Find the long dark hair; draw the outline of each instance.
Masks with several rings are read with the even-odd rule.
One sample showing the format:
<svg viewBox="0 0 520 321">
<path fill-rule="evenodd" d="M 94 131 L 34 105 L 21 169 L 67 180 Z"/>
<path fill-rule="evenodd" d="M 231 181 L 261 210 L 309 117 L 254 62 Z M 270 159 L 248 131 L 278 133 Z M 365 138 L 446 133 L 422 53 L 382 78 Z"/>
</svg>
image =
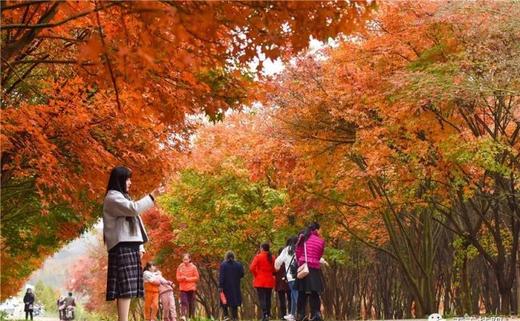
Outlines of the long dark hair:
<svg viewBox="0 0 520 321">
<path fill-rule="evenodd" d="M 108 183 L 106 192 L 108 193 L 109 190 L 113 190 L 121 192 L 127 198 L 129 198 L 126 182 L 132 176 L 132 172 L 126 167 L 122 166 L 118 166 L 113 168 L 110 174 L 110 177 Z"/>
<path fill-rule="evenodd" d="M 288 247 L 288 255 L 293 256 L 295 252 L 295 247 L 298 240 L 298 236 L 291 236 L 291 237 L 287 239 L 286 243 L 286 247 Z"/>
<path fill-rule="evenodd" d="M 26 292 L 24 296 L 24 300 L 29 298 L 30 297 L 34 298 L 35 296 L 31 288 L 28 288 L 27 287 Z"/>
<path fill-rule="evenodd" d="M 122 193 L 127 200 L 132 200 L 128 193 L 127 184 L 127 180 L 132 177 L 132 172 L 126 167 L 122 166 L 118 166 L 113 168 L 111 172 L 107 187 L 106 194 L 111 190 L 118 191 Z M 125 217 L 126 221 L 129 223 L 130 229 L 130 234 L 135 235 L 137 230 L 135 217 Z"/>
<path fill-rule="evenodd" d="M 272 253 L 270 251 L 270 245 L 266 242 L 261 244 L 261 248 L 262 250 L 267 252 L 267 254 L 269 262 L 272 262 L 273 260 Z"/>
<path fill-rule="evenodd" d="M 305 229 L 302 232 L 299 236 L 297 243 L 297 245 L 299 245 L 308 240 L 313 231 L 319 230 L 320 229 L 320 225 L 318 222 L 314 222 L 311 224 Z"/>
<path fill-rule="evenodd" d="M 144 271 L 149 271 L 153 265 L 154 267 L 155 265 L 156 264 L 152 261 L 148 261 L 150 262 L 147 262 L 143 270 Z"/>
</svg>

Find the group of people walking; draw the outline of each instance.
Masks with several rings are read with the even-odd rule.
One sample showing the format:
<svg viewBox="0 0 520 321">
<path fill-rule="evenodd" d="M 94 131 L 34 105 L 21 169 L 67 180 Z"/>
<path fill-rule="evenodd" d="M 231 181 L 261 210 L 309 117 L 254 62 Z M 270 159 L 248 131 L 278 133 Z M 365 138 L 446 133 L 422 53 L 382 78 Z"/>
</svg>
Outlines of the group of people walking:
<svg viewBox="0 0 520 321">
<path fill-rule="evenodd" d="M 140 214 L 153 207 L 157 197 L 164 192 L 164 188 L 158 188 L 136 202 L 131 199 L 128 192 L 131 185 L 131 172 L 128 168 L 119 166 L 111 171 L 103 208 L 103 233 L 108 252 L 107 301 L 117 300 L 118 321 L 128 321 L 128 317 L 131 298 L 145 298 L 145 320 L 155 321 L 161 301 L 163 320 L 176 321 L 176 313 L 173 282 L 164 278 L 153 262 L 148 262 L 142 270 L 141 261 L 144 250 L 143 244 L 149 240 Z M 250 265 L 249 269 L 253 276 L 253 285 L 256 290 L 263 321 L 271 320 L 271 300 L 273 289 L 278 292 L 280 318 L 289 321 L 301 321 L 305 319 L 316 321 L 322 320 L 320 294 L 324 288 L 321 270 L 325 243 L 319 234 L 320 224 L 313 223 L 300 233 L 288 239 L 285 247 L 279 251 L 278 257 L 273 256 L 268 243 L 263 243 Z M 244 266 L 237 261 L 233 252 L 228 250 L 219 270 L 219 285 L 220 301 L 225 319 L 238 320 L 238 309 L 242 304 L 240 284 L 244 274 Z M 182 262 L 177 269 L 176 278 L 179 285 L 181 306 L 181 318 L 185 320 L 194 316 L 196 291 L 199 274 L 189 254 L 185 254 Z M 310 318 L 306 313 L 306 305 L 310 306 Z"/>
<path fill-rule="evenodd" d="M 144 296 L 145 300 L 144 309 L 145 320 L 156 320 L 159 310 L 159 302 L 161 303 L 162 309 L 162 319 L 165 321 L 177 321 L 176 305 L 174 293 L 175 284 L 171 281 L 164 278 L 154 262 L 148 262 L 145 266 L 143 271 L 144 291 Z M 185 320 L 194 316 L 195 310 L 195 296 L 197 283 L 199 279 L 199 274 L 196 266 L 192 263 L 190 254 L 183 254 L 183 261 L 177 269 L 176 278 L 179 284 L 181 303 L 181 319 Z"/>
<path fill-rule="evenodd" d="M 74 308 L 76 305 L 72 292 L 69 292 L 67 297 L 63 297 L 58 298 L 57 302 L 57 306 L 58 316 L 60 321 L 69 320 L 74 320 Z M 35 309 L 36 303 L 35 305 L 36 298 L 34 293 L 31 288 L 27 288 L 23 300 L 24 304 L 25 320 L 33 320 L 34 316 Z M 68 308 L 72 308 L 71 314 L 67 315 Z M 41 309 L 36 311 L 40 314 Z"/>
<path fill-rule="evenodd" d="M 250 268 L 254 278 L 253 285 L 257 292 L 259 302 L 262 312 L 262 321 L 271 319 L 271 298 L 273 287 L 277 292 L 279 306 L 280 318 L 289 321 L 300 321 L 308 317 L 306 310 L 308 302 L 310 306 L 310 320 L 317 321 L 322 320 L 320 309 L 321 305 L 320 294 L 324 288 L 323 279 L 321 271 L 321 264 L 326 263 L 323 259 L 325 244 L 324 240 L 319 236 L 319 223 L 313 223 L 298 235 L 288 239 L 284 248 L 280 250 L 279 256 L 275 259 L 268 243 L 264 243 L 260 246 L 260 250 L 251 263 Z"/>
</svg>

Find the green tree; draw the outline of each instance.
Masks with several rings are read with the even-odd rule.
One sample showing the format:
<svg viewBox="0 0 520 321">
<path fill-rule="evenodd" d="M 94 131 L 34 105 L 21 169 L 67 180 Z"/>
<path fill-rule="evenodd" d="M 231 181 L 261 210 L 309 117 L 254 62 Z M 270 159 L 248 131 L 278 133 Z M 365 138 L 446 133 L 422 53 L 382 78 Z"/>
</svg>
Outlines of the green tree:
<svg viewBox="0 0 520 321">
<path fill-rule="evenodd" d="M 212 172 L 205 172 L 189 169 L 182 171 L 179 178 L 173 185 L 170 193 L 162 199 L 162 204 L 166 211 L 175 217 L 175 221 L 180 228 L 176 232 L 175 244 L 185 248 L 203 257 L 214 258 L 221 258 L 224 252 L 229 249 L 234 250 L 243 261 L 251 258 L 260 242 L 267 240 L 272 242 L 277 228 L 274 224 L 275 214 L 280 210 L 286 198 L 286 194 L 282 191 L 269 187 L 265 181 L 252 182 L 247 176 L 247 171 L 240 169 L 241 165 L 240 161 L 235 159 L 223 164 Z"/>
<path fill-rule="evenodd" d="M 45 311 L 47 315 L 57 315 L 57 300 L 59 296 L 59 292 L 52 287 L 44 283 L 43 281 L 39 280 L 35 287 L 35 293 L 36 301 L 44 306 Z"/>
</svg>

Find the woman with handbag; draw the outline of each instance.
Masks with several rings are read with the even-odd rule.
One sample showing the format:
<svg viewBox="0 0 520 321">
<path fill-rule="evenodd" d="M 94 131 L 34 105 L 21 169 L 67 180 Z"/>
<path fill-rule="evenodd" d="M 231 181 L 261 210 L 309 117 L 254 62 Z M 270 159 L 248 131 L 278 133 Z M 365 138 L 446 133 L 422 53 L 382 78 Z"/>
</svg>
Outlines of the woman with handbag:
<svg viewBox="0 0 520 321">
<path fill-rule="evenodd" d="M 271 307 L 271 302 L 272 290 L 275 285 L 275 270 L 274 263 L 275 259 L 270 251 L 270 247 L 268 243 L 263 243 L 260 248 L 260 252 L 255 256 L 250 266 L 250 270 L 254 276 L 253 285 L 257 292 L 260 306 L 262 310 L 262 321 L 268 321 L 270 317 Z"/>
<path fill-rule="evenodd" d="M 35 296 L 33 293 L 31 288 L 27 288 L 26 293 L 23 300 L 24 304 L 25 320 L 29 320 L 28 319 L 30 315 L 30 320 L 33 320 L 33 312 L 34 308 Z"/>
<path fill-rule="evenodd" d="M 307 302 L 309 300 L 312 321 L 321 321 L 322 317 L 320 311 L 321 304 L 320 295 L 324 288 L 322 275 L 320 267 L 320 260 L 324 254 L 325 242 L 319 235 L 318 231 L 321 226 L 317 223 L 312 223 L 299 237 L 296 250 L 296 255 L 298 266 L 296 285 L 298 293 L 297 311 L 298 309 L 297 320 L 300 321 L 304 319 Z"/>
<path fill-rule="evenodd" d="M 295 321 L 296 313 L 297 309 L 298 291 L 295 284 L 296 278 L 297 264 L 295 254 L 295 248 L 298 237 L 296 236 L 291 236 L 286 243 L 286 247 L 282 251 L 275 261 L 275 268 L 280 272 L 282 270 L 286 277 L 290 291 L 290 300 L 288 300 L 290 306 L 288 308 L 288 314 L 282 317 L 284 320 L 291 321 Z"/>
<path fill-rule="evenodd" d="M 232 251 L 228 251 L 225 255 L 224 261 L 221 263 L 219 271 L 219 288 L 221 305 L 223 309 L 224 320 L 229 320 L 229 308 L 231 311 L 231 320 L 235 321 L 238 320 L 238 308 L 242 303 L 242 298 L 240 286 L 241 279 L 244 277 L 244 269 L 242 264 L 235 260 L 235 255 Z"/>
</svg>

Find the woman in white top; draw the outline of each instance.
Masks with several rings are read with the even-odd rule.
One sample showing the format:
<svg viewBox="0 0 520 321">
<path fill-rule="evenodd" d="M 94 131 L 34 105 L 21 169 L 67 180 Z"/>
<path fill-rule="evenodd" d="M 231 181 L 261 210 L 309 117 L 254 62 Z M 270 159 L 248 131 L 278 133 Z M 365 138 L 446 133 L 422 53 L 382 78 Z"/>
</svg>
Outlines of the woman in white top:
<svg viewBox="0 0 520 321">
<path fill-rule="evenodd" d="M 154 206 L 155 198 L 164 192 L 165 188 L 161 187 L 137 201 L 133 201 L 128 194 L 131 184 L 131 172 L 127 167 L 117 166 L 111 172 L 103 207 L 103 234 L 108 253 L 107 291 L 106 296 L 106 301 L 117 300 L 118 321 L 128 321 L 128 316 L 131 298 L 144 297 L 143 273 L 141 267 L 141 246 L 149 240 L 143 223 L 139 215 Z"/>
<path fill-rule="evenodd" d="M 296 276 L 295 274 L 297 265 L 295 261 L 295 245 L 297 240 L 297 236 L 293 236 L 287 240 L 286 246 L 282 251 L 275 261 L 275 269 L 278 271 L 283 265 L 285 269 L 286 273 L 286 277 L 288 282 L 291 293 L 291 300 L 290 313 L 283 318 L 289 321 L 294 321 L 297 309 L 298 291 L 295 286 Z"/>
</svg>

